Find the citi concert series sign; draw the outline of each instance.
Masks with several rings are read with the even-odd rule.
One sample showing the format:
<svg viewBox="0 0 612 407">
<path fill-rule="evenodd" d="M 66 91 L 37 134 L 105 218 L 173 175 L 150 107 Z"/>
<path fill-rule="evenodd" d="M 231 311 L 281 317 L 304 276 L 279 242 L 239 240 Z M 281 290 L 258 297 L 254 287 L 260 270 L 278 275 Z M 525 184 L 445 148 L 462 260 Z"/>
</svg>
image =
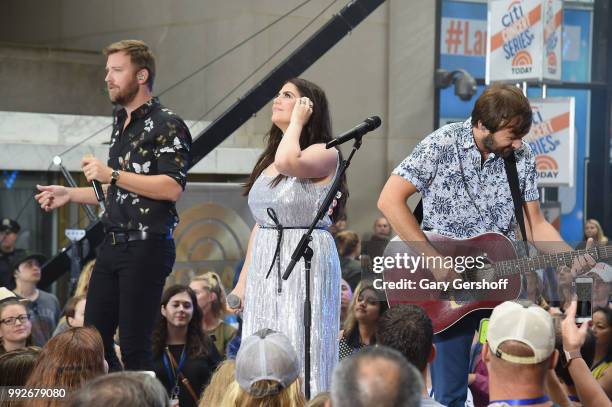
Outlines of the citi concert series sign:
<svg viewBox="0 0 612 407">
<path fill-rule="evenodd" d="M 561 80 L 561 39 L 563 10 L 562 5 L 562 0 L 490 0 L 488 5 L 486 82 L 501 81 L 519 82 L 533 80 Z"/>
<path fill-rule="evenodd" d="M 529 133 L 522 140 L 528 143 L 535 154 L 536 168 L 539 177 L 538 186 L 573 186 L 575 179 L 575 150 L 574 97 L 558 97 L 560 98 L 529 99 L 533 113 L 533 123 Z"/>
</svg>

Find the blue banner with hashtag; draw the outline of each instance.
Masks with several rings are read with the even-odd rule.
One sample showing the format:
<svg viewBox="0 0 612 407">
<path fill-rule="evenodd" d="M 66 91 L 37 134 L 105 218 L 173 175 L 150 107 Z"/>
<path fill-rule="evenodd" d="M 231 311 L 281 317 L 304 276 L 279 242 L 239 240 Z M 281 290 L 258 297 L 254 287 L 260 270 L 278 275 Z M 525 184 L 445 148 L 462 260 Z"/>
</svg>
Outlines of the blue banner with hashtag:
<svg viewBox="0 0 612 407">
<path fill-rule="evenodd" d="M 487 3 L 473 3 L 451 0 L 444 0 L 442 4 L 440 31 L 440 67 L 449 70 L 464 69 L 477 78 L 485 78 L 486 57 Z M 563 55 L 562 64 L 563 80 L 574 82 L 590 82 L 591 36 L 591 10 L 565 8 L 564 10 L 563 25 Z M 465 110 L 470 111 L 472 102 L 462 102 Z M 456 116 L 454 115 L 441 114 L 441 116 Z M 466 115 L 458 113 L 459 117 Z"/>
</svg>

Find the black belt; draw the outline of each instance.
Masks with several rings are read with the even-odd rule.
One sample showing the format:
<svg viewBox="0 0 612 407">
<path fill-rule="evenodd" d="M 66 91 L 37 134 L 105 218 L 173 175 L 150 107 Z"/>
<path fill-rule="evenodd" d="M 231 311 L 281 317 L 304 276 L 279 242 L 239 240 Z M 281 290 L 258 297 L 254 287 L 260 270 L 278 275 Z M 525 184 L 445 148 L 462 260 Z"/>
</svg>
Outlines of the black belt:
<svg viewBox="0 0 612 407">
<path fill-rule="evenodd" d="M 288 229 L 310 229 L 306 226 L 291 226 L 287 227 L 282 225 L 279 221 L 277 216 L 273 208 L 269 207 L 267 210 L 268 215 L 273 222 L 274 222 L 275 226 L 259 226 L 260 229 L 273 229 L 277 230 L 277 242 L 273 259 L 268 271 L 266 275 L 266 279 L 268 278 L 276 262 L 277 268 L 278 288 L 277 289 L 278 293 L 282 293 L 281 265 L 280 253 L 282 244 L 283 230 Z M 327 227 L 315 227 L 315 229 L 322 230 L 327 230 Z"/>
<path fill-rule="evenodd" d="M 105 241 L 109 242 L 111 245 L 115 245 L 132 241 L 155 240 L 168 240 L 172 239 L 172 235 L 165 235 L 153 233 L 142 231 L 129 231 L 127 232 L 109 232 L 106 234 Z"/>
</svg>

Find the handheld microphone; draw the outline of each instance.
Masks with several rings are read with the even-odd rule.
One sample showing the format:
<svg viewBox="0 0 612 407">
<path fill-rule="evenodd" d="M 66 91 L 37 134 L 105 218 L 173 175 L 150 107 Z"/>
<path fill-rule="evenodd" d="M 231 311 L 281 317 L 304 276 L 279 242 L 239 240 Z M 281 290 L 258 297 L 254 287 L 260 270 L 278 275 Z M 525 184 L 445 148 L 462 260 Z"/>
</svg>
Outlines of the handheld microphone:
<svg viewBox="0 0 612 407">
<path fill-rule="evenodd" d="M 106 208 L 105 207 L 105 198 L 101 183 L 100 182 L 96 180 L 92 180 L 92 186 L 94 190 L 96 198 L 103 212 L 105 212 Z M 84 158 L 93 158 L 93 154 L 86 154 Z"/>
<path fill-rule="evenodd" d="M 229 294 L 226 299 L 229 307 L 232 309 L 237 309 L 239 308 L 241 304 L 241 300 L 240 299 L 237 295 L 233 294 Z"/>
<path fill-rule="evenodd" d="M 229 294 L 226 298 L 227 303 L 230 309 L 235 310 L 240 308 L 241 306 L 241 300 L 237 295 L 233 294 Z M 242 312 L 238 313 L 238 316 L 242 317 Z"/>
<path fill-rule="evenodd" d="M 332 140 L 326 144 L 326 148 L 328 149 L 333 147 L 344 143 L 355 138 L 360 137 L 373 130 L 377 128 L 381 125 L 381 118 L 377 116 L 373 116 L 366 119 L 361 123 L 352 129 L 342 134 L 336 138 Z"/>
<path fill-rule="evenodd" d="M 96 180 L 92 180 L 92 186 L 94 190 L 96 198 L 103 212 L 104 210 L 105 212 L 105 198 L 102 186 L 100 182 Z"/>
</svg>

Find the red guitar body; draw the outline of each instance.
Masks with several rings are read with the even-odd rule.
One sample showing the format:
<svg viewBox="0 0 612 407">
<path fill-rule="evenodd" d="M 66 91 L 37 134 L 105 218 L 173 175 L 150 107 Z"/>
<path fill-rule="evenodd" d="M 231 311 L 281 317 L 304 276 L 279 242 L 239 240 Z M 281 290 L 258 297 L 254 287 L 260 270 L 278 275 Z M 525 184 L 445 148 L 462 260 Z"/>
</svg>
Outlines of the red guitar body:
<svg viewBox="0 0 612 407">
<path fill-rule="evenodd" d="M 482 309 L 491 309 L 502 302 L 515 299 L 519 296 L 521 288 L 521 278 L 520 273 L 504 275 L 503 279 L 507 279 L 507 288 L 502 291 L 498 290 L 490 291 L 485 295 L 479 295 L 483 300 L 457 300 L 440 298 L 440 293 L 436 291 L 426 292 L 422 290 L 417 293 L 409 290 L 385 289 L 389 306 L 405 303 L 415 304 L 423 308 L 432 320 L 434 332 L 439 333 L 451 327 L 469 313 Z M 497 281 L 503 277 L 495 275 L 495 263 L 506 260 L 512 260 L 516 258 L 516 253 L 512 242 L 504 236 L 498 233 L 487 233 L 468 239 L 454 239 L 430 232 L 425 232 L 431 245 L 443 256 L 483 257 L 493 266 L 486 274 L 462 273 L 461 278 L 467 281 L 484 278 L 490 281 Z M 396 268 L 385 269 L 383 278 L 385 282 L 396 282 L 406 279 L 413 281 L 425 279 L 429 281 L 436 281 L 431 272 L 425 268 L 420 268 L 414 271 Z M 394 256 L 398 253 L 407 253 L 412 256 L 419 256 L 422 252 L 414 245 L 408 245 L 397 238 L 390 242 L 385 252 L 385 257 Z"/>
</svg>

